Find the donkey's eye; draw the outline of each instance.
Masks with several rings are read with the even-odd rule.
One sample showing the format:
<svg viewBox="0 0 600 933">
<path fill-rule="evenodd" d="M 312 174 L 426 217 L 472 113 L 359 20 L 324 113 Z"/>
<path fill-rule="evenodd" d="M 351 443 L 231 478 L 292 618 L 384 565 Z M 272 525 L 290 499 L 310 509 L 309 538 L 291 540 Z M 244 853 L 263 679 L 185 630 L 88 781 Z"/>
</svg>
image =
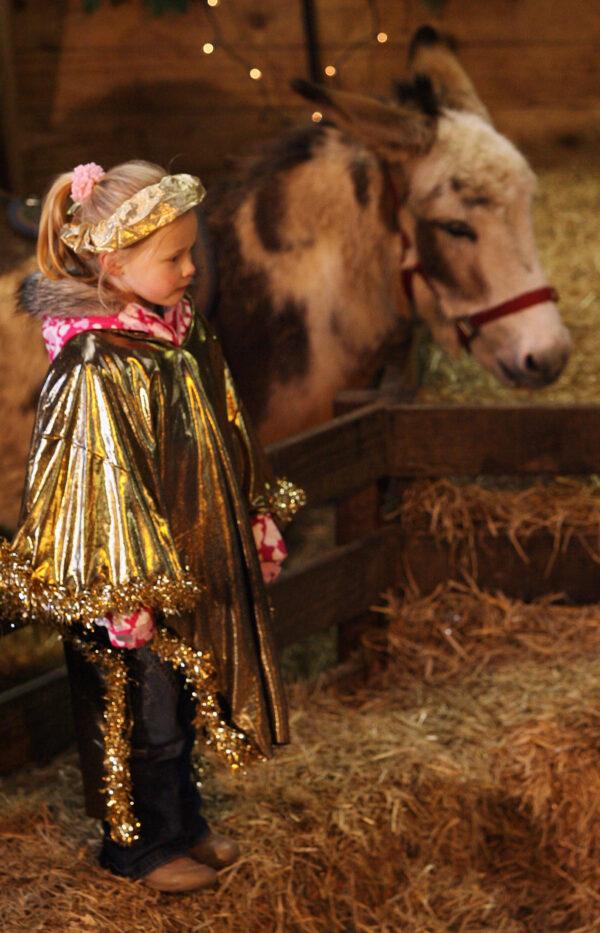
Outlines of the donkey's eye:
<svg viewBox="0 0 600 933">
<path fill-rule="evenodd" d="M 466 238 L 474 242 L 477 240 L 477 233 L 468 223 L 458 220 L 452 220 L 450 221 L 441 221 L 437 223 L 438 227 L 455 238 Z"/>
</svg>

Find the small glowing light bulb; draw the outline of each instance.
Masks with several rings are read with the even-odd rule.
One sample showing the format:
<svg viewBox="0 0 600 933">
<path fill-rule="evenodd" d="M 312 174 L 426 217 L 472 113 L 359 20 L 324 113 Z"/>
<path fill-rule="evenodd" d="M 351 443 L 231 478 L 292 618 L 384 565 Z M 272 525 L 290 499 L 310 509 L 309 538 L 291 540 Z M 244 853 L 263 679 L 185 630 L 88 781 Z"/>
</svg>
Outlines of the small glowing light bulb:
<svg viewBox="0 0 600 933">
<path fill-rule="evenodd" d="M 384 32 L 379 32 L 377 35 L 377 41 L 382 44 L 386 43 L 388 40 L 388 34 Z"/>
<path fill-rule="evenodd" d="M 327 65 L 324 69 L 324 73 L 329 77 L 330 77 L 334 76 L 337 72 L 337 70 L 335 66 L 331 65 Z"/>
<path fill-rule="evenodd" d="M 256 68 L 251 68 L 249 72 L 249 76 L 254 80 L 258 80 L 262 77 L 262 73 L 260 69 Z"/>
<path fill-rule="evenodd" d="M 207 0 L 207 2 L 208 6 L 215 7 L 218 5 L 219 1 L 220 0 Z"/>
<path fill-rule="evenodd" d="M 208 42 L 203 45 L 203 52 L 208 55 L 213 53 L 214 51 L 214 46 L 212 43 Z"/>
<path fill-rule="evenodd" d="M 316 123 L 320 122 L 323 118 L 323 114 L 319 111 L 315 111 L 312 115 L 312 121 Z"/>
</svg>

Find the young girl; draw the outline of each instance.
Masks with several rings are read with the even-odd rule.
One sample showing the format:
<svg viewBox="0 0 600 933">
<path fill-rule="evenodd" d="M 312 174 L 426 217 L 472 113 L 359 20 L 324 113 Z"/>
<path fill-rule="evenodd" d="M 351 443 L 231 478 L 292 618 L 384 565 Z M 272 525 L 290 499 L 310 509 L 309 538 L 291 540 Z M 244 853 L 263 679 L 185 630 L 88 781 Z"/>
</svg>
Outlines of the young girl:
<svg viewBox="0 0 600 933">
<path fill-rule="evenodd" d="M 270 613 L 262 579 L 273 579 L 286 552 L 276 524 L 289 519 L 302 501 L 302 492 L 285 480 L 271 481 L 213 333 L 185 296 L 194 272 L 192 253 L 197 230 L 195 208 L 205 193 L 199 180 L 186 174 L 174 175 L 146 162 L 127 162 L 106 173 L 92 162 L 56 179 L 45 201 L 38 241 L 39 272 L 24 284 L 21 296 L 26 310 L 40 317 L 51 364 L 39 402 L 19 526 L 13 543 L 0 549 L 0 607 L 4 613 L 58 626 L 64 636 L 88 812 L 105 820 L 100 864 L 117 874 L 139 879 L 162 891 L 187 891 L 214 884 L 217 870 L 237 858 L 237 844 L 210 831 L 200 812 L 200 798 L 191 767 L 192 744 L 201 736 L 235 768 L 287 741 L 286 707 L 269 631 Z"/>
</svg>

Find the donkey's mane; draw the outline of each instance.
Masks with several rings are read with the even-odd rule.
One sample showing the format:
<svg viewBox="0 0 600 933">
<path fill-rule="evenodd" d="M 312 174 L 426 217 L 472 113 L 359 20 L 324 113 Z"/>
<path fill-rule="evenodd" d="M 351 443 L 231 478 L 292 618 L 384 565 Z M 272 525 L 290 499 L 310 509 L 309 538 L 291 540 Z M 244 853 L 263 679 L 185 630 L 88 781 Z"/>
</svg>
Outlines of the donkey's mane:
<svg viewBox="0 0 600 933">
<path fill-rule="evenodd" d="M 259 185 L 267 179 L 291 169 L 311 159 L 324 141 L 327 128 L 332 125 L 326 120 L 318 124 L 310 124 L 293 128 L 274 138 L 261 143 L 255 147 L 246 155 L 234 157 L 227 160 L 227 177 L 211 186 L 209 193 L 216 190 L 221 193 L 227 189 L 237 188 L 242 185 L 253 187 Z"/>
<path fill-rule="evenodd" d="M 286 212 L 289 173 L 301 166 L 315 163 L 311 193 L 319 192 L 318 198 L 329 203 L 334 195 L 331 186 L 323 185 L 316 163 L 324 155 L 329 164 L 335 159 L 341 168 L 347 169 L 359 203 L 365 203 L 367 184 L 365 163 L 369 156 L 361 157 L 362 145 L 348 136 L 328 120 L 317 125 L 312 124 L 291 130 L 279 137 L 262 145 L 253 153 L 236 160 L 234 170 L 227 179 L 210 187 L 204 206 L 213 229 L 229 227 L 233 219 L 248 201 L 252 202 L 255 229 L 264 247 L 273 252 L 279 252 L 286 247 L 282 238 L 283 222 Z M 339 162 L 340 154 L 348 150 L 348 155 L 343 164 Z"/>
</svg>

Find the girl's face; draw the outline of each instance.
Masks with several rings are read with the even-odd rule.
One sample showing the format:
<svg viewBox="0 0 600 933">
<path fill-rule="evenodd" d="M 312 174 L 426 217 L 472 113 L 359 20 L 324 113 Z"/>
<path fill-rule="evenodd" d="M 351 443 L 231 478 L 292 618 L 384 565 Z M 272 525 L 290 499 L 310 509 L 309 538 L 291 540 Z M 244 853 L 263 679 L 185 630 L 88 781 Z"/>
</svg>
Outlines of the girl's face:
<svg viewBox="0 0 600 933">
<path fill-rule="evenodd" d="M 197 219 L 194 211 L 189 211 L 183 215 L 156 232 L 141 243 L 138 249 L 124 251 L 117 262 L 113 276 L 117 285 L 123 290 L 132 292 L 146 303 L 168 306 L 175 304 L 181 299 L 195 272 L 191 254 L 197 235 Z"/>
</svg>

